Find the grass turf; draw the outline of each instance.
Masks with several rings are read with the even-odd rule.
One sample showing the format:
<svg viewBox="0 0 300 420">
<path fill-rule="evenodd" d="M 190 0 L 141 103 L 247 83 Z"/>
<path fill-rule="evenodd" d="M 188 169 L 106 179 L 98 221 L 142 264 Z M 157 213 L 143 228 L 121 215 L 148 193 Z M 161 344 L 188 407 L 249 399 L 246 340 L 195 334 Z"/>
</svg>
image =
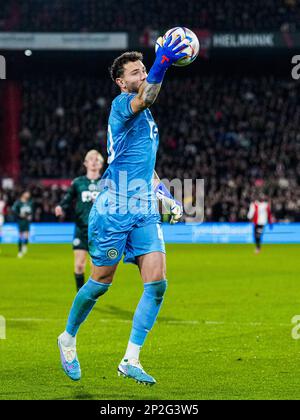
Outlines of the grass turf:
<svg viewBox="0 0 300 420">
<path fill-rule="evenodd" d="M 6 339 L 0 340 L 0 399 L 178 399 L 300 399 L 300 367 L 299 358 L 300 342 L 291 338 L 292 317 L 300 312 L 300 291 L 299 276 L 300 268 L 300 245 L 265 245 L 261 255 L 253 255 L 253 246 L 227 245 L 171 245 L 167 246 L 169 287 L 158 322 L 146 341 L 141 360 L 146 370 L 157 379 L 158 384 L 150 389 L 116 376 L 116 369 L 126 347 L 130 331 L 133 312 L 142 292 L 142 286 L 137 269 L 131 265 L 120 264 L 113 286 L 107 294 L 101 298 L 80 331 L 78 337 L 78 352 L 83 374 L 80 382 L 74 383 L 61 371 L 56 341 L 57 335 L 64 329 L 66 317 L 75 294 L 75 285 L 72 273 L 72 251 L 68 245 L 31 245 L 27 256 L 19 261 L 16 257 L 16 246 L 2 244 L 0 258 L 0 314 L 6 318 Z"/>
</svg>

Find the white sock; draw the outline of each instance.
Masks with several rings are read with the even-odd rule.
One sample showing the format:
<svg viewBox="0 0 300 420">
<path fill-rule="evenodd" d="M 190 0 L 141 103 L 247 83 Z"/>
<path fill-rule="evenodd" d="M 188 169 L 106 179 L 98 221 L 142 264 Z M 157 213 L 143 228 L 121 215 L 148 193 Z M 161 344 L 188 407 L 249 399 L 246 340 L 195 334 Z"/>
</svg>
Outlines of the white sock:
<svg viewBox="0 0 300 420">
<path fill-rule="evenodd" d="M 141 346 L 135 344 L 129 341 L 128 344 L 128 346 L 125 354 L 124 359 L 135 359 L 139 360 L 139 355 L 141 350 Z"/>
<path fill-rule="evenodd" d="M 74 337 L 70 335 L 67 331 L 64 331 L 60 336 L 60 340 L 62 344 L 66 347 L 72 347 L 76 346 L 76 336 Z"/>
</svg>

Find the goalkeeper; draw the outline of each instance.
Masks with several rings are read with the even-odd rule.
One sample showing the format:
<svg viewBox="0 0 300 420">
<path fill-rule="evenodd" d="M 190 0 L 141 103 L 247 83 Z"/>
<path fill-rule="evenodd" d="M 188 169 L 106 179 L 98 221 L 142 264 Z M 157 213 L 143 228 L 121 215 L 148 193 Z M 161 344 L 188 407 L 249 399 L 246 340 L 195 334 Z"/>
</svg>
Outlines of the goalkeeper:
<svg viewBox="0 0 300 420">
<path fill-rule="evenodd" d="M 118 367 L 118 374 L 152 386 L 156 381 L 152 376 L 146 373 L 140 362 L 140 352 L 150 331 L 154 325 L 162 304 L 167 287 L 165 249 L 155 192 L 166 200 L 172 200 L 171 211 L 177 221 L 181 214 L 180 207 L 159 182 L 154 191 L 153 184 L 154 170 L 159 140 L 158 129 L 149 108 L 155 101 L 159 93 L 165 73 L 170 66 L 185 55 L 182 51 L 186 46 L 180 38 L 173 41 L 169 36 L 163 46 L 158 45 L 155 61 L 147 76 L 146 69 L 142 61 L 143 55 L 137 52 L 127 52 L 115 59 L 111 68 L 111 76 L 122 92 L 112 102 L 108 125 L 108 135 L 107 148 L 109 165 L 101 180 L 102 187 L 89 216 L 89 251 L 93 262 L 91 276 L 87 283 L 82 287 L 75 298 L 70 312 L 65 330 L 58 338 L 62 366 L 66 374 L 73 380 L 80 380 L 81 372 L 76 350 L 76 336 L 79 328 L 93 308 L 97 300 L 109 290 L 117 267 L 124 254 L 124 262 L 137 264 L 145 287 L 134 314 L 132 328 L 126 351 Z M 89 362 L 95 364 L 92 353 Z"/>
</svg>

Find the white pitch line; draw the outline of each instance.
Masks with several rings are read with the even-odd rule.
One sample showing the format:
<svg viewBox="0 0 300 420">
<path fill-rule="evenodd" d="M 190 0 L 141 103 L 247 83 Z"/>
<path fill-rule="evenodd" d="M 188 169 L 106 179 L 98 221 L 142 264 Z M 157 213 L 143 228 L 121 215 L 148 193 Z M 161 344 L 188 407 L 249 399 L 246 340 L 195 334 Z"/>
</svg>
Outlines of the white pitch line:
<svg viewBox="0 0 300 420">
<path fill-rule="evenodd" d="M 6 321 L 17 322 L 48 322 L 57 321 L 57 319 L 36 318 L 7 318 Z M 188 321 L 176 320 L 172 320 L 170 321 L 166 321 L 163 323 L 172 324 L 195 325 L 199 324 L 199 321 L 195 320 Z M 124 323 L 129 324 L 127 323 L 132 323 L 132 320 L 114 319 L 101 319 L 96 322 L 107 323 L 115 322 L 120 323 Z"/>
<path fill-rule="evenodd" d="M 38 322 L 51 321 L 50 319 L 34 318 L 6 318 L 6 321 L 19 322 Z"/>
<path fill-rule="evenodd" d="M 176 321 L 178 320 L 172 320 L 170 321 L 166 321 L 167 324 L 175 324 L 179 325 L 177 324 L 190 325 L 196 325 L 200 323 L 200 321 L 196 320 L 184 321 L 180 320 Z M 159 319 L 158 322 L 160 322 Z"/>
<path fill-rule="evenodd" d="M 262 326 L 266 327 L 270 326 L 289 327 L 293 325 L 292 323 L 274 323 L 252 322 L 245 322 L 247 323 L 239 322 L 234 322 L 216 321 L 208 320 L 204 321 L 194 320 L 181 320 L 159 321 L 158 319 L 158 323 L 163 323 L 171 325 L 213 325 L 224 325 L 239 326 L 262 327 Z M 36 318 L 6 318 L 6 321 L 17 322 L 45 322 L 62 321 L 58 319 Z M 131 324 L 133 320 L 116 319 L 110 318 L 112 319 L 100 319 L 96 322 L 107 323 L 120 323 Z"/>
<path fill-rule="evenodd" d="M 277 326 L 284 327 L 291 326 L 294 324 L 290 323 L 272 323 L 254 322 L 250 322 L 246 323 L 242 322 L 234 322 L 214 321 L 204 321 L 204 324 L 209 325 L 223 325 L 242 326 L 248 326 L 257 327 L 266 326 L 264 327 L 273 326 Z"/>
</svg>

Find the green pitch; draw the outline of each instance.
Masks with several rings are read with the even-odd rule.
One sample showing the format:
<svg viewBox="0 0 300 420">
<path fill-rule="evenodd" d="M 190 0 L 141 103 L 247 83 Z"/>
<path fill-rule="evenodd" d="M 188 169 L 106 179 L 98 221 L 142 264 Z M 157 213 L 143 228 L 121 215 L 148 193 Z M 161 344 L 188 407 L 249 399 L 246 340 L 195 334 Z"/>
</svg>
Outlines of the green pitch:
<svg viewBox="0 0 300 420">
<path fill-rule="evenodd" d="M 158 380 L 158 385 L 148 388 L 117 376 L 117 367 L 126 347 L 131 327 L 132 315 L 142 292 L 142 285 L 136 267 L 121 264 L 110 291 L 99 301 L 78 334 L 78 350 L 83 376 L 80 382 L 74 383 L 62 372 L 56 341 L 57 336 L 64 328 L 67 315 L 75 293 L 71 247 L 66 245 L 31 245 L 27 256 L 21 260 L 16 259 L 16 245 L 1 246 L 0 263 L 0 314 L 6 318 L 6 339 L 0 339 L 0 399 L 242 399 L 300 399 L 300 341 L 292 339 L 292 317 L 300 312 L 300 245 L 264 246 L 262 255 L 254 255 L 252 246 L 206 245 L 173 245 L 167 247 L 169 288 L 158 322 L 148 337 L 141 359 L 145 369 Z"/>
</svg>

